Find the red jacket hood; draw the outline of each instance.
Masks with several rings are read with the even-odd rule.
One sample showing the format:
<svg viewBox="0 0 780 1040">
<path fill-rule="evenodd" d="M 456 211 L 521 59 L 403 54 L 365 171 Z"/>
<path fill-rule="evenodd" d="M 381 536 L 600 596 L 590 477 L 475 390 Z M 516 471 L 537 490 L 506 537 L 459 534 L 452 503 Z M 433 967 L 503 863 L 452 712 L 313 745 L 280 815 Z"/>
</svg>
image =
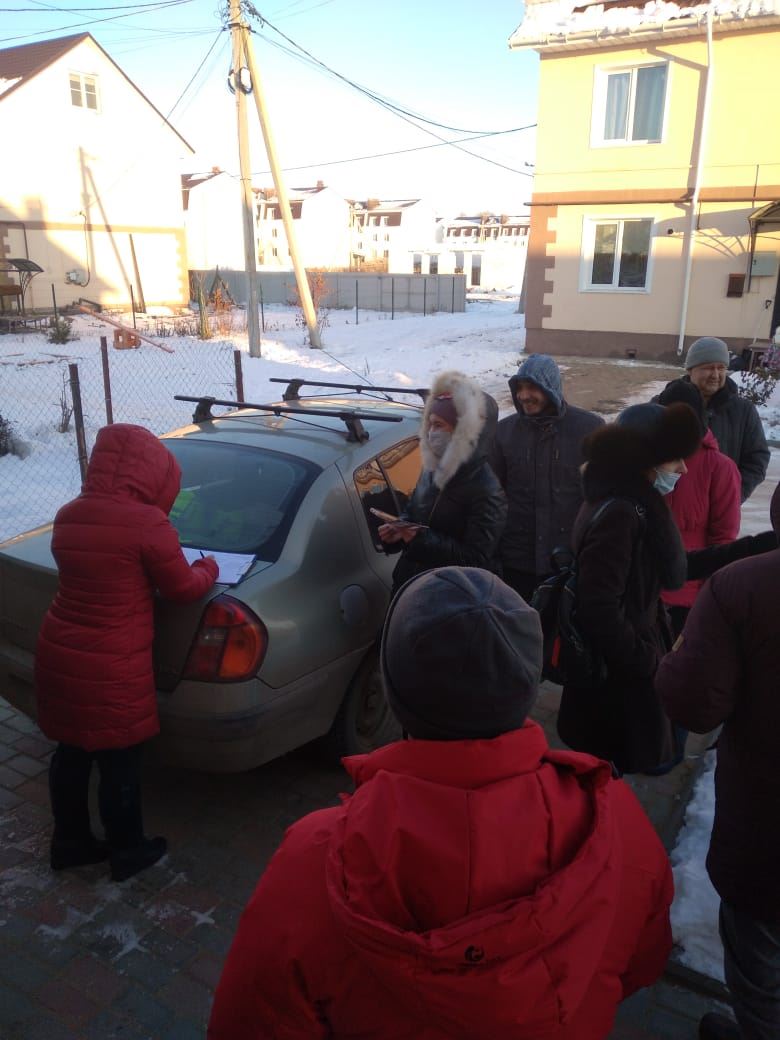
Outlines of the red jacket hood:
<svg viewBox="0 0 780 1040">
<path fill-rule="evenodd" d="M 541 728 L 529 721 L 523 728 L 489 741 L 438 742 L 406 741 L 344 762 L 358 786 L 344 806 L 328 854 L 327 880 L 331 909 L 347 940 L 401 1006 L 455 1038 L 478 1036 L 489 1006 L 492 1040 L 541 1040 L 566 1025 L 579 1006 L 598 967 L 614 919 L 622 861 L 608 793 L 610 766 L 589 756 L 549 750 Z"/>
<path fill-rule="evenodd" d="M 180 487 L 181 471 L 178 462 L 157 437 L 143 427 L 127 424 L 114 424 L 100 429 L 91 455 L 84 488 L 84 492 L 116 496 L 128 496 L 136 500 L 159 507 L 165 514 L 169 513 Z"/>
</svg>

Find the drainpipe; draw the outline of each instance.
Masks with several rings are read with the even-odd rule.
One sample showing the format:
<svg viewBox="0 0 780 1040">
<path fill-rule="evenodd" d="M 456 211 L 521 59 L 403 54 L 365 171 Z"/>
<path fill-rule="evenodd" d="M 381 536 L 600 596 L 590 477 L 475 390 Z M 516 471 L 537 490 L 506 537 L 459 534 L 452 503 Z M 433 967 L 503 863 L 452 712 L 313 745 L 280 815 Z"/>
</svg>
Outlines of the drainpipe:
<svg viewBox="0 0 780 1040">
<path fill-rule="evenodd" d="M 677 351 L 677 355 L 681 357 L 683 353 L 689 298 L 699 199 L 703 169 L 706 137 L 708 128 L 713 74 L 713 12 L 711 3 L 707 6 L 706 17 L 707 61 L 705 73 L 704 94 L 701 124 L 696 145 L 696 160 L 694 186 L 690 202 L 689 220 L 685 238 L 685 267 Z"/>
</svg>

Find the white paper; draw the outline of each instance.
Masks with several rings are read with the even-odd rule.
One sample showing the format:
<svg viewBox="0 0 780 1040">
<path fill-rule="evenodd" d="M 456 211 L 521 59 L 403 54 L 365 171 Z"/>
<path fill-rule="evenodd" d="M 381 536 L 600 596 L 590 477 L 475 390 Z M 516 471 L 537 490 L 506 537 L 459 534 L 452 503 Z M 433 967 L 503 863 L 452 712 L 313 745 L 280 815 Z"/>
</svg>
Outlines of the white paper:
<svg viewBox="0 0 780 1040">
<path fill-rule="evenodd" d="M 191 564 L 196 560 L 206 556 L 213 556 L 219 566 L 219 573 L 217 579 L 217 583 L 233 585 L 239 582 L 255 560 L 255 555 L 249 554 L 218 552 L 207 549 L 202 550 L 186 547 L 181 547 L 186 559 Z"/>
</svg>

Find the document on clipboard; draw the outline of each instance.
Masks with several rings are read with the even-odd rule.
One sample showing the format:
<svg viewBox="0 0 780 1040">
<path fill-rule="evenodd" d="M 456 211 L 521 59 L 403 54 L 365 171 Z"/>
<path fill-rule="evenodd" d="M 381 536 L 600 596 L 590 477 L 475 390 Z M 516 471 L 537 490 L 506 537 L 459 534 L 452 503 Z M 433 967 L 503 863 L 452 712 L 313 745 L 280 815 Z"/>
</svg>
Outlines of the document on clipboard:
<svg viewBox="0 0 780 1040">
<path fill-rule="evenodd" d="M 234 585 L 240 582 L 255 560 L 255 555 L 247 554 L 220 552 L 205 549 L 203 550 L 186 547 L 182 547 L 182 551 L 189 564 L 206 556 L 213 556 L 219 568 L 219 572 L 216 580 L 217 584 L 223 584 Z"/>
<path fill-rule="evenodd" d="M 427 528 L 427 525 L 404 519 L 373 507 L 369 508 L 370 513 L 386 523 L 393 524 L 400 527 Z"/>
</svg>

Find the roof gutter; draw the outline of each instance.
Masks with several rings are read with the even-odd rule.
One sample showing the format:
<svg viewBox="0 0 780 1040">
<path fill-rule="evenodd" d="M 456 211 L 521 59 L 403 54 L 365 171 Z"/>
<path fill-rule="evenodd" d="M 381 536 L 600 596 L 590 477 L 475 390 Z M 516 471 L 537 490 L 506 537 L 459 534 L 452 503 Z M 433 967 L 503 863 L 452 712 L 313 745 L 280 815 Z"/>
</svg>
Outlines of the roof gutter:
<svg viewBox="0 0 780 1040">
<path fill-rule="evenodd" d="M 706 18 L 707 62 L 704 74 L 704 94 L 701 119 L 695 139 L 696 160 L 694 186 L 690 201 L 688 228 L 685 237 L 685 263 L 677 351 L 678 358 L 682 356 L 683 352 L 689 300 L 693 257 L 696 238 L 699 199 L 703 172 L 705 145 L 708 130 L 714 68 L 713 63 L 713 30 L 712 7 L 710 3 Z"/>
</svg>

